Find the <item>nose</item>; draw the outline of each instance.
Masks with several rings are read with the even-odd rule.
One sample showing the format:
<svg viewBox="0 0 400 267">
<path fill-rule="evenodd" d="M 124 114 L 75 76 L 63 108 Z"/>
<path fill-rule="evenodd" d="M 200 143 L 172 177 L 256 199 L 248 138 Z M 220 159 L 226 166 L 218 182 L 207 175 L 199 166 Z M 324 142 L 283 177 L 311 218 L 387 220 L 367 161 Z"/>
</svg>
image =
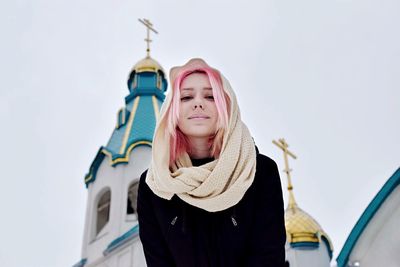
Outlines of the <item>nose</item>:
<svg viewBox="0 0 400 267">
<path fill-rule="evenodd" d="M 194 106 L 194 110 L 195 109 L 199 107 L 200 109 L 204 109 L 202 104 L 197 105 L 196 103 Z"/>
<path fill-rule="evenodd" d="M 205 110 L 204 109 L 204 104 L 202 103 L 202 99 L 198 97 L 197 96 L 194 102 L 193 107 L 194 110 L 198 108 Z"/>
</svg>

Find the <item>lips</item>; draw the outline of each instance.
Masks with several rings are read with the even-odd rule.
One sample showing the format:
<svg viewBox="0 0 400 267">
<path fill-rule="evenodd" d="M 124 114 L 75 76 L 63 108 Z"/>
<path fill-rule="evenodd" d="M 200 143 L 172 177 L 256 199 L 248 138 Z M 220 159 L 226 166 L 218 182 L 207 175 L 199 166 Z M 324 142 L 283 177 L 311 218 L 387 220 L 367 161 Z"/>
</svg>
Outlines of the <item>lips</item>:
<svg viewBox="0 0 400 267">
<path fill-rule="evenodd" d="M 200 114 L 195 114 L 197 115 L 193 115 L 188 118 L 189 119 L 209 119 L 210 117 L 206 115 Z"/>
</svg>

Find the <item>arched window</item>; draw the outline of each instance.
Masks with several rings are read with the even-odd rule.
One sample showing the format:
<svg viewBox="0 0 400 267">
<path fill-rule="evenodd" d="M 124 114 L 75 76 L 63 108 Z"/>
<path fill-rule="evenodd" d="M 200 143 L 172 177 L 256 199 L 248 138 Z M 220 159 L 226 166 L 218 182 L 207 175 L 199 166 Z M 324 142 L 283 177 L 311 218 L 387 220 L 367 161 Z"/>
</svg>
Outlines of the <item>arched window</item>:
<svg viewBox="0 0 400 267">
<path fill-rule="evenodd" d="M 157 72 L 157 77 L 156 75 L 157 79 L 156 77 L 157 81 L 157 85 L 156 85 L 158 89 L 161 89 L 162 83 L 162 78 L 159 72 Z"/>
<path fill-rule="evenodd" d="M 133 214 L 138 215 L 136 214 L 137 204 L 137 197 L 139 181 L 134 181 L 129 187 L 128 191 L 127 206 L 127 215 L 131 215 Z"/>
<path fill-rule="evenodd" d="M 109 220 L 110 216 L 110 210 L 111 192 L 110 190 L 106 190 L 100 197 L 97 206 L 97 213 L 96 230 L 96 234 L 97 236 L 100 232 L 102 230 Z"/>
</svg>

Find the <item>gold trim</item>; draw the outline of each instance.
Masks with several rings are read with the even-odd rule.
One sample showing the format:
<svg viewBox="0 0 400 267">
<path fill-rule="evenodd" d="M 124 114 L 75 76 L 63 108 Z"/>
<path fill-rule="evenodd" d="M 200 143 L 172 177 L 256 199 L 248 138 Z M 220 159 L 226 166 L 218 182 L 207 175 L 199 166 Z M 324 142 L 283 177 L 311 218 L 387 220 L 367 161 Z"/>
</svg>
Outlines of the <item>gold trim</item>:
<svg viewBox="0 0 400 267">
<path fill-rule="evenodd" d="M 122 154 L 125 150 L 127 143 L 132 127 L 133 122 L 140 98 L 140 96 L 137 96 L 133 104 L 127 127 L 123 140 L 122 145 L 120 149 L 119 154 Z"/>
<path fill-rule="evenodd" d="M 112 159 L 112 154 L 106 150 L 104 149 L 103 148 L 101 152 L 103 153 L 110 158 L 111 161 Z"/>
<path fill-rule="evenodd" d="M 289 240 L 287 240 L 291 243 L 308 242 L 319 243 L 320 241 L 318 234 L 304 232 L 302 233 L 289 233 Z"/>
<path fill-rule="evenodd" d="M 124 156 L 123 158 L 118 158 L 114 160 L 111 160 L 110 164 L 113 165 L 117 163 L 125 162 L 129 162 L 129 157 L 130 153 L 136 146 L 141 145 L 147 145 L 152 146 L 152 142 L 146 141 L 139 141 L 132 144 L 128 147 L 127 151 Z"/>
<path fill-rule="evenodd" d="M 92 175 L 89 176 L 89 177 L 85 179 L 85 183 L 86 183 L 92 179 Z"/>
<path fill-rule="evenodd" d="M 136 146 L 141 145 L 147 145 L 151 147 L 152 146 L 152 142 L 146 141 L 137 141 L 129 146 L 127 151 L 124 157 L 115 159 L 116 160 L 112 160 L 112 154 L 103 148 L 101 151 L 101 153 L 105 154 L 109 158 L 109 162 L 110 166 L 112 166 L 117 163 L 126 162 L 124 163 L 129 162 L 129 156 L 131 152 Z M 92 179 L 93 175 L 92 174 L 87 178 L 85 178 L 85 183 L 86 183 Z"/>
<path fill-rule="evenodd" d="M 155 116 L 156 117 L 156 121 L 160 120 L 159 119 L 160 114 L 159 109 L 159 107 L 157 99 L 155 96 L 152 96 L 153 107 Z"/>
<path fill-rule="evenodd" d="M 136 71 L 137 73 L 146 72 L 157 72 L 158 70 L 158 68 L 152 67 L 139 67 L 141 68 L 137 68 Z"/>
</svg>

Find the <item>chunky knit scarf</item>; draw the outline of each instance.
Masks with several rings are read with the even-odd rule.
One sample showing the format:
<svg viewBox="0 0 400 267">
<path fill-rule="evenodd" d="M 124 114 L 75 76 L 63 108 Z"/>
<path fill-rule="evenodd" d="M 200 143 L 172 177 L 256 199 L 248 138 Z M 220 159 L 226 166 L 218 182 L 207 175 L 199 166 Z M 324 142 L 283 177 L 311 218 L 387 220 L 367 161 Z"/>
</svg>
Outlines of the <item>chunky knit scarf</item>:
<svg viewBox="0 0 400 267">
<path fill-rule="evenodd" d="M 230 100 L 230 110 L 228 128 L 224 134 L 221 151 L 218 158 L 206 164 L 196 167 L 192 166 L 189 156 L 186 152 L 175 162 L 175 166 L 170 168 L 169 164 L 170 146 L 169 137 L 166 133 L 166 111 L 171 103 L 173 89 L 169 92 L 161 109 L 161 115 L 154 134 L 151 165 L 147 173 L 146 182 L 153 192 L 160 197 L 170 200 L 175 194 L 185 202 L 210 212 L 221 211 L 233 206 L 239 202 L 253 182 L 256 168 L 256 154 L 255 145 L 248 129 L 245 124 L 241 121 L 239 109 L 235 95 L 229 83 L 224 76 L 220 73 L 224 89 Z M 181 67 L 176 67 L 171 70 L 170 81 L 173 84 L 174 74 L 179 68 L 192 69 L 194 70 L 200 66 L 208 66 L 202 59 L 193 59 Z"/>
</svg>

